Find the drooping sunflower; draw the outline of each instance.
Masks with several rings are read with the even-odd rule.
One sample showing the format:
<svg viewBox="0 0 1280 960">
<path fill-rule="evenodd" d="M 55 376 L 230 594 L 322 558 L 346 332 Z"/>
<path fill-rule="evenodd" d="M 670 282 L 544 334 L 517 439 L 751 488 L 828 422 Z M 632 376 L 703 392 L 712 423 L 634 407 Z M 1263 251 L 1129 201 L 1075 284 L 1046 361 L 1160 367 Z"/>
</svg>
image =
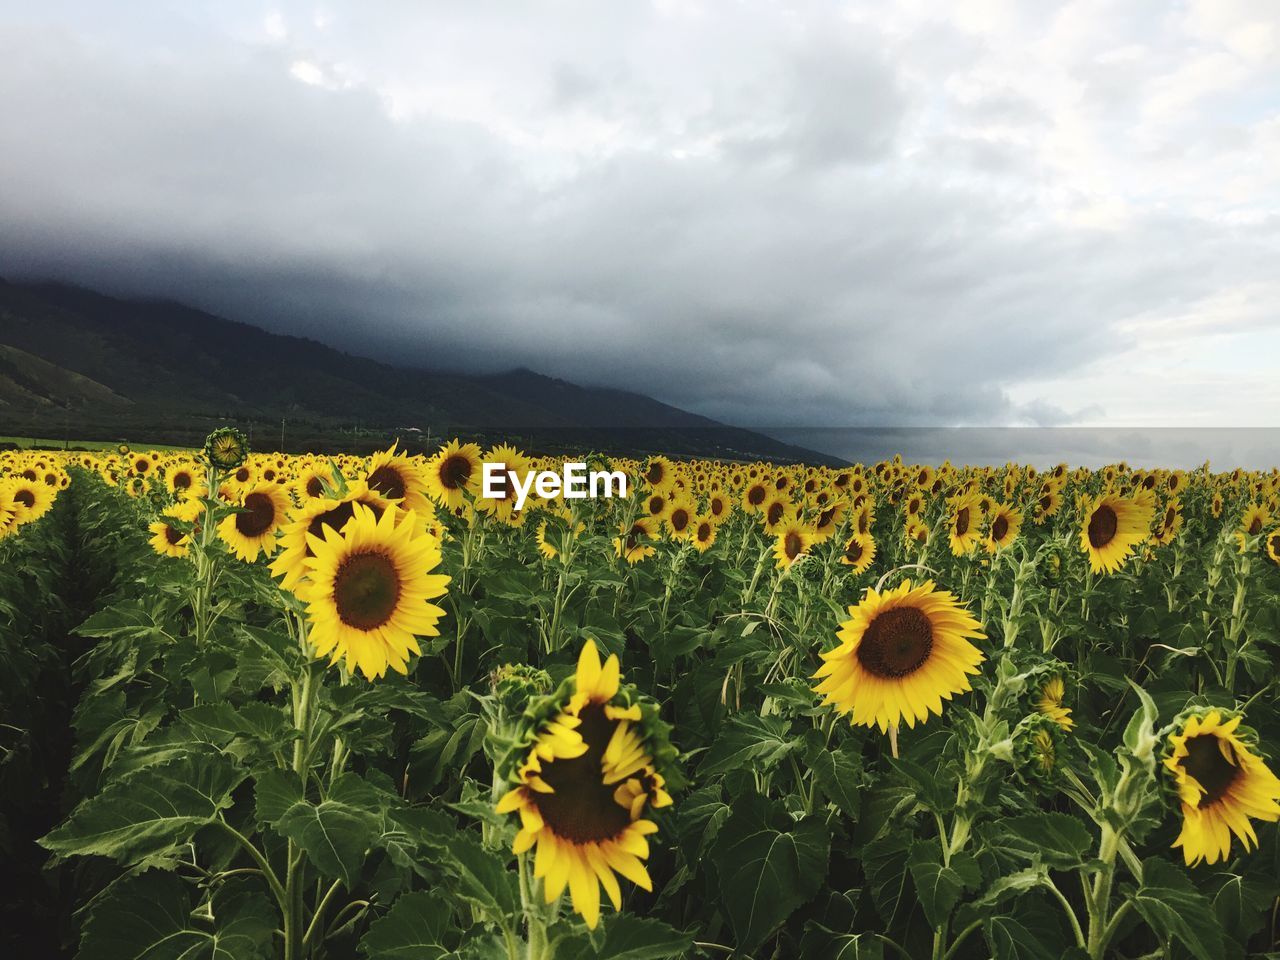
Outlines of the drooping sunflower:
<svg viewBox="0 0 1280 960">
<path fill-rule="evenodd" d="M 275 533 L 287 520 L 290 503 L 287 491 L 275 483 L 260 482 L 245 490 L 240 497 L 237 510 L 223 519 L 218 525 L 218 534 L 236 556 L 247 562 L 254 562 L 261 552 L 270 555 L 276 551 Z"/>
<path fill-rule="evenodd" d="M 462 443 L 455 438 L 446 444 L 429 460 L 424 472 L 427 494 L 440 505 L 451 508 L 461 505 L 469 494 L 474 497 L 480 491 L 481 471 L 481 450 L 476 443 Z"/>
<path fill-rule="evenodd" d="M 1257 845 L 1257 836 L 1249 820 L 1280 821 L 1280 782 L 1260 756 L 1252 751 L 1253 736 L 1239 726 L 1243 717 L 1215 709 L 1189 714 L 1169 738 L 1165 766 L 1171 773 L 1180 801 L 1184 825 L 1173 846 L 1182 848 L 1186 865 L 1192 866 L 1204 861 L 1212 865 L 1229 857 L 1232 833 L 1240 839 L 1246 851 Z"/>
<path fill-rule="evenodd" d="M 1071 709 L 1063 706 L 1065 695 L 1065 684 L 1062 676 L 1054 676 L 1049 679 L 1041 689 L 1039 697 L 1036 702 L 1036 707 L 1039 712 L 1053 720 L 1066 730 L 1072 729 L 1075 721 L 1070 717 Z"/>
<path fill-rule="evenodd" d="M 542 881 L 544 900 L 551 904 L 568 889 L 574 909 L 592 930 L 599 923 L 601 886 L 616 909 L 621 909 L 622 897 L 618 874 L 648 891 L 653 887 L 643 861 L 649 856 L 648 838 L 659 828 L 645 813 L 671 805 L 661 767 L 672 755 L 654 705 L 641 701 L 632 688 L 621 686 L 619 659 L 611 654 L 602 666 L 594 641 L 588 640 L 579 658 L 576 672 L 556 693 L 525 713 L 533 717 L 525 736 L 527 750 L 513 775 L 516 784 L 495 806 L 499 814 L 518 812 L 521 823 L 512 851 L 520 855 L 534 848 L 533 877 Z"/>
<path fill-rule="evenodd" d="M 1126 498 L 1111 492 L 1087 498 L 1083 504 L 1080 540 L 1081 548 L 1087 555 L 1093 573 L 1112 573 L 1119 569 L 1137 546 L 1146 541 L 1149 534 L 1154 507 L 1148 495 Z"/>
<path fill-rule="evenodd" d="M 422 531 L 417 515 L 390 507 L 377 519 L 369 508 L 356 502 L 351 518 L 339 533 L 327 524 L 322 527 L 323 537 L 307 534 L 312 556 L 308 558 L 306 583 L 299 589 L 311 623 L 310 636 L 317 657 L 329 655 L 331 664 L 343 659 L 349 672 L 358 669 L 369 681 L 384 675 L 388 666 L 405 675 L 409 655 L 421 653 L 416 637 L 438 635 L 437 623 L 446 612 L 429 601 L 444 594 L 451 577 L 430 573 L 442 562 L 438 540 Z"/>
<path fill-rule="evenodd" d="M 177 558 L 188 556 L 193 531 L 198 530 L 197 522 L 204 512 L 204 505 L 197 500 L 186 500 L 165 509 L 158 520 L 148 525 L 152 536 L 148 541 L 157 554 Z"/>
<path fill-rule="evenodd" d="M 994 552 L 1010 545 L 1016 540 L 1020 532 L 1023 520 L 1021 511 L 1010 505 L 997 503 L 991 513 L 986 544 L 987 551 Z"/>
<path fill-rule="evenodd" d="M 853 574 L 860 575 L 870 568 L 876 556 L 876 545 L 874 539 L 868 534 L 862 534 L 854 532 L 845 543 L 840 560 L 843 565 L 851 566 Z"/>
<path fill-rule="evenodd" d="M 623 526 L 619 528 L 620 536 L 613 540 L 617 556 L 624 558 L 628 564 L 635 565 L 657 551 L 651 542 L 657 529 L 657 524 L 652 518 L 643 516 L 634 520 L 629 527 Z"/>
<path fill-rule="evenodd" d="M 971 494 L 961 494 L 951 499 L 948 527 L 949 543 L 954 556 L 966 556 L 972 552 L 981 540 L 979 526 L 982 519 L 982 509 L 979 496 Z"/>
<path fill-rule="evenodd" d="M 976 674 L 985 655 L 968 640 L 985 638 L 980 625 L 949 591 L 937 590 L 932 580 L 915 587 L 906 579 L 899 587 L 881 593 L 870 587 L 858 607 L 849 606 L 850 619 L 842 623 L 837 635 L 841 644 L 821 655 L 824 662 L 813 676 L 821 681 L 814 690 L 830 705 L 859 725 L 877 725 L 883 732 L 905 720 L 909 728 L 928 719 L 930 712 L 941 716 L 943 700 L 972 689 L 967 675 Z"/>
<path fill-rule="evenodd" d="M 398 452 L 394 443 L 391 449 L 372 455 L 365 481 L 369 487 L 388 500 L 396 502 L 403 509 L 421 512 L 430 508 L 426 494 L 426 484 L 417 465 L 407 456 Z"/>
</svg>

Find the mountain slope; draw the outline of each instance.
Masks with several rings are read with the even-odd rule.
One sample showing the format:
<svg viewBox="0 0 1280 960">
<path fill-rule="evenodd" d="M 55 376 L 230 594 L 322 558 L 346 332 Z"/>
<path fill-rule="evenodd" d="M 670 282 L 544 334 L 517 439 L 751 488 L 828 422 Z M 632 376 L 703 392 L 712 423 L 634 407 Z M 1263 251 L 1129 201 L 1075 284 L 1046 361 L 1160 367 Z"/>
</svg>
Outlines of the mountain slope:
<svg viewBox="0 0 1280 960">
<path fill-rule="evenodd" d="M 511 436 L 544 448 L 661 449 L 692 455 L 825 461 L 824 457 L 666 405 L 647 396 L 614 389 L 583 387 L 522 369 L 496 375 L 472 375 L 399 368 L 339 351 L 310 339 L 279 335 L 172 302 L 124 300 L 65 285 L 0 282 L 0 343 L 10 348 L 0 359 L 0 432 L 37 433 L 48 407 L 75 409 L 77 425 L 108 438 L 124 434 L 193 432 L 218 419 L 295 423 L 294 435 L 319 439 L 356 434 L 386 434 L 407 426 L 439 435 Z"/>
</svg>

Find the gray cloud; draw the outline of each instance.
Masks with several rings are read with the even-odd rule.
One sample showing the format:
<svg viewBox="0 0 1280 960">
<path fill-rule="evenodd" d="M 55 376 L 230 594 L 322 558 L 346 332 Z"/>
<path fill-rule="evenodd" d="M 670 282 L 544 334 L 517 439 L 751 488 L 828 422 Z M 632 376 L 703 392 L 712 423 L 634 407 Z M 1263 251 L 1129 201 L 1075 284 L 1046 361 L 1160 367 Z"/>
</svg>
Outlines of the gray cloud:
<svg viewBox="0 0 1280 960">
<path fill-rule="evenodd" d="M 450 5 L 407 5 L 371 19 L 353 5 L 294 5 L 248 15 L 211 4 L 176 13 L 156 3 L 111 20 L 86 2 L 0 20 L 0 132 L 0 273 L 63 277 L 120 293 L 172 296 L 277 330 L 305 333 L 360 353 L 435 367 L 497 369 L 519 364 L 577 381 L 633 388 L 711 416 L 749 425 L 1053 424 L 1146 418 L 1141 389 L 1109 396 L 1107 377 L 1149 377 L 1153 404 L 1170 384 L 1137 360 L 1194 355 L 1200 339 L 1276 333 L 1274 258 L 1280 245 L 1276 169 L 1260 157 L 1280 157 L 1280 105 L 1256 95 L 1276 59 L 1235 39 L 1243 21 L 1145 15 L 1086 29 L 1084 1 L 1049 5 L 1035 19 L 918 21 L 892 4 L 747 13 L 735 6 L 604 4 L 534 18 Z M 1254 392 L 1250 417 L 1280 417 L 1280 392 Z M 1243 415 L 1226 395 L 1202 410 L 1227 423 Z M 1207 56 L 1198 72 L 1186 72 L 1187 45 Z"/>
</svg>

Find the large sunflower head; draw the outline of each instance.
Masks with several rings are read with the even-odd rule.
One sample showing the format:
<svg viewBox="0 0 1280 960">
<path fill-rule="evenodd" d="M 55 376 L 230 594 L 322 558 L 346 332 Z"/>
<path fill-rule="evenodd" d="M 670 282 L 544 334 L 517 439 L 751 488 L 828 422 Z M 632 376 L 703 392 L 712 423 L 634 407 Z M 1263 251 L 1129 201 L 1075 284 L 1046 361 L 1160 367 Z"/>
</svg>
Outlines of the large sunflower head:
<svg viewBox="0 0 1280 960">
<path fill-rule="evenodd" d="M 1184 825 L 1173 846 L 1182 848 L 1186 865 L 1191 866 L 1206 860 L 1211 865 L 1229 856 L 1232 834 L 1239 838 L 1246 851 L 1257 845 L 1257 837 L 1250 820 L 1280 821 L 1280 781 L 1255 751 L 1256 740 L 1251 731 L 1241 727 L 1242 716 L 1228 711 L 1210 709 L 1193 711 L 1175 723 L 1175 730 L 1169 737 L 1164 765 L 1170 774 L 1180 802 Z"/>
<path fill-rule="evenodd" d="M 287 492 L 276 483 L 260 482 L 245 489 L 240 496 L 237 509 L 218 524 L 218 534 L 238 558 L 252 563 L 262 552 L 270 556 L 276 550 L 276 531 L 286 522 L 290 504 Z"/>
<path fill-rule="evenodd" d="M 408 656 L 421 652 L 416 637 L 438 635 L 437 624 L 445 612 L 429 601 L 445 594 L 450 577 L 430 573 L 442 561 L 438 540 L 423 531 L 415 514 L 388 507 L 378 518 L 366 505 L 354 503 L 352 517 L 339 532 L 325 523 L 321 536 L 306 535 L 312 554 L 307 560 L 306 582 L 299 589 L 311 623 L 310 638 L 317 656 L 329 656 L 332 664 L 343 658 L 348 671 L 359 669 L 368 680 L 384 675 L 388 666 L 402 674 L 407 673 Z"/>
<path fill-rule="evenodd" d="M 877 725 L 883 732 L 905 720 L 909 727 L 933 714 L 941 715 L 943 700 L 971 689 L 968 675 L 975 674 L 985 655 L 968 640 L 985 638 L 978 623 L 949 591 L 937 590 L 932 580 L 915 587 L 908 579 L 898 587 L 882 593 L 870 587 L 860 605 L 849 607 L 850 619 L 842 623 L 838 632 L 839 645 L 821 655 L 824 662 L 815 674 L 817 693 L 840 712 L 849 714 L 853 724 Z"/>
<path fill-rule="evenodd" d="M 670 805 L 665 776 L 675 755 L 654 703 L 640 698 L 633 688 L 621 684 L 619 658 L 611 654 L 602 664 L 594 641 L 588 640 L 580 655 L 576 672 L 551 696 L 537 700 L 526 710 L 519 744 L 501 765 L 513 785 L 496 806 L 500 814 L 519 812 L 521 825 L 512 850 L 520 855 L 535 847 L 533 876 L 542 883 L 544 899 L 550 904 L 568 888 L 573 906 L 591 929 L 598 925 L 602 885 L 615 909 L 621 909 L 619 874 L 646 890 L 653 888 L 643 862 L 649 855 L 648 837 L 659 829 L 648 812 Z"/>
<path fill-rule="evenodd" d="M 1123 497 L 1111 492 L 1086 499 L 1083 504 L 1080 540 L 1081 549 L 1087 554 L 1093 573 L 1112 573 L 1119 569 L 1137 546 L 1146 541 L 1149 536 L 1154 505 L 1149 496 Z"/>
</svg>

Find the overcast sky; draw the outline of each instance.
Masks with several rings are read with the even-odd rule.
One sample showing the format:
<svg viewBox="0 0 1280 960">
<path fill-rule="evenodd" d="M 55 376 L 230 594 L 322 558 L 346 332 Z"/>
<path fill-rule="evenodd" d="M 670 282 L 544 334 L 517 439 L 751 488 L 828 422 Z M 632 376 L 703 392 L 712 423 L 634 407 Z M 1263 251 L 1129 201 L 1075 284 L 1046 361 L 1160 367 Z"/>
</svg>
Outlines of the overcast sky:
<svg viewBox="0 0 1280 960">
<path fill-rule="evenodd" d="M 175 296 L 221 313 L 403 363 L 490 370 L 522 365 L 572 380 L 636 389 L 691 410 L 744 425 L 941 425 L 1278 426 L 1280 413 L 1280 7 L 1274 0 L 989 0 L 766 4 L 709 2 L 401 3 L 0 2 L 0 276 L 56 276 L 119 293 Z"/>
</svg>

